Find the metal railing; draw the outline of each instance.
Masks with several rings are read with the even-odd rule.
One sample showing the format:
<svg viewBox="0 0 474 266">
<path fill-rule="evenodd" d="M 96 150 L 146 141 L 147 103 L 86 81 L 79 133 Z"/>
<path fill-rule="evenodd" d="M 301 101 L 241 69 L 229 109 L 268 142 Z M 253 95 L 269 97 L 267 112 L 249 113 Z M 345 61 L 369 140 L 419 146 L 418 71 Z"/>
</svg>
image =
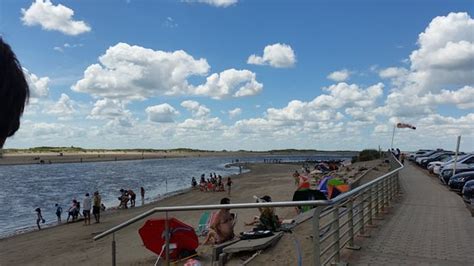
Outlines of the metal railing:
<svg viewBox="0 0 474 266">
<path fill-rule="evenodd" d="M 354 245 L 354 239 L 356 235 L 365 236 L 366 226 L 372 226 L 375 219 L 389 207 L 390 201 L 398 194 L 399 188 L 398 173 L 404 166 L 389 153 L 388 159 L 393 170 L 369 182 L 329 200 L 303 201 L 256 203 L 227 204 L 225 208 L 234 209 L 244 209 L 268 207 L 282 207 L 315 206 L 312 220 L 313 246 L 313 264 L 317 266 L 340 262 L 340 251 L 344 248 L 357 250 L 361 248 Z M 167 221 L 170 212 L 185 211 L 212 210 L 222 209 L 221 204 L 209 205 L 174 206 L 166 207 L 155 207 L 96 236 L 92 239 L 97 240 L 112 234 L 112 265 L 116 265 L 116 250 L 115 233 L 155 213 L 165 213 Z M 165 234 L 166 238 L 166 260 L 169 264 L 169 234 Z"/>
</svg>

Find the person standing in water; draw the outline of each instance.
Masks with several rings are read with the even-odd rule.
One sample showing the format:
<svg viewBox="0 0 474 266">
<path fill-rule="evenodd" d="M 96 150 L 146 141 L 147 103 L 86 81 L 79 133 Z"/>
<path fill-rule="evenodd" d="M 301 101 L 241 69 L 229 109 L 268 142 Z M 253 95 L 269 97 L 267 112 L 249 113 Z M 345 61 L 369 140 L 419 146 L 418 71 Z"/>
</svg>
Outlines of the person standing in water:
<svg viewBox="0 0 474 266">
<path fill-rule="evenodd" d="M 61 218 L 62 210 L 61 206 L 58 206 L 60 205 L 56 203 L 55 205 L 56 209 L 56 213 L 57 219 L 58 224 L 61 223 Z"/>
<path fill-rule="evenodd" d="M 142 203 L 142 207 L 143 206 L 145 202 L 145 190 L 142 186 L 140 189 Z"/>
<path fill-rule="evenodd" d="M 100 196 L 98 191 L 97 191 L 95 192 L 94 193 L 93 200 L 93 204 L 92 209 L 93 207 L 93 214 L 95 219 L 95 223 L 100 223 L 100 219 L 101 203 L 101 196 Z"/>
<path fill-rule="evenodd" d="M 40 222 L 45 223 L 45 221 L 43 217 L 42 218 L 41 210 L 40 208 L 36 208 L 35 210 L 37 213 L 37 218 L 36 223 L 39 230 L 41 230 L 40 223 Z"/>
<path fill-rule="evenodd" d="M 90 224 L 91 216 L 90 218 L 92 204 L 91 199 L 88 192 L 87 194 L 86 192 L 83 202 L 83 211 L 84 221 L 84 225 L 90 225 Z"/>
<path fill-rule="evenodd" d="M 136 199 L 136 195 L 133 190 L 129 189 L 128 192 L 129 197 L 130 195 L 130 202 L 131 206 L 129 207 L 135 207 Z"/>
</svg>

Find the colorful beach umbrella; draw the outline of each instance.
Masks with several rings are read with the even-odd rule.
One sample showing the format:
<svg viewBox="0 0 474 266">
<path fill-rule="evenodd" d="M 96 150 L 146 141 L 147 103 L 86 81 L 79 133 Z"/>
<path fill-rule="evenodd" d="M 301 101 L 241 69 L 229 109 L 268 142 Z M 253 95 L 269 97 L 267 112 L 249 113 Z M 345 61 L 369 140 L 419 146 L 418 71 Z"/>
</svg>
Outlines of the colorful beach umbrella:
<svg viewBox="0 0 474 266">
<path fill-rule="evenodd" d="M 327 183 L 330 178 L 331 180 L 331 176 L 325 176 L 320 182 L 318 188 L 318 190 L 323 191 L 327 191 Z"/>
<path fill-rule="evenodd" d="M 340 184 L 338 185 L 328 185 L 328 192 L 327 190 L 328 198 L 331 199 L 337 197 L 337 196 L 350 190 L 350 186 L 347 184 Z"/>
<path fill-rule="evenodd" d="M 169 218 L 168 223 L 170 244 L 176 245 L 177 246 L 170 251 L 170 260 L 175 260 L 181 257 L 180 254 L 189 254 L 195 252 L 195 250 L 199 245 L 198 237 L 192 227 L 175 218 Z M 144 225 L 139 230 L 139 234 L 146 248 L 164 258 L 167 255 L 163 252 L 163 247 L 166 242 L 166 219 L 151 219 L 146 221 Z"/>
<path fill-rule="evenodd" d="M 341 185 L 345 184 L 344 181 L 338 178 L 333 178 L 329 180 L 328 181 L 327 185 L 330 186 L 330 185 L 333 186 Z"/>
</svg>

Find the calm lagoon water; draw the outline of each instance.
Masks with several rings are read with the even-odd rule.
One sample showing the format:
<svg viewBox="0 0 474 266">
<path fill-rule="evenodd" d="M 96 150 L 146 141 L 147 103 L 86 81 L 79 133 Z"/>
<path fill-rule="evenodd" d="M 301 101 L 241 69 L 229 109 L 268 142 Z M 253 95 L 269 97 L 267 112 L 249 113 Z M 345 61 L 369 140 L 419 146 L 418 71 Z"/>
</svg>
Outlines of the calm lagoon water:
<svg viewBox="0 0 474 266">
<path fill-rule="evenodd" d="M 63 222 L 67 216 L 67 211 L 73 198 L 81 202 L 86 192 L 92 194 L 96 189 L 100 191 L 103 203 L 108 207 L 116 207 L 118 203 L 117 199 L 121 188 L 134 190 L 137 195 L 137 205 L 141 204 L 139 189 L 142 185 L 146 191 L 145 197 L 147 202 L 154 200 L 167 194 L 191 187 L 191 177 L 194 176 L 198 179 L 203 172 L 208 177 L 211 172 L 225 177 L 239 173 L 239 169 L 235 167 L 226 168 L 225 165 L 232 162 L 235 158 L 227 157 L 199 157 L 193 158 L 160 159 L 108 162 L 31 165 L 0 166 L 0 216 L 0 237 L 6 236 L 35 228 L 36 217 L 34 209 L 40 207 L 47 224 L 55 224 L 55 202 L 63 207 Z M 322 156 L 268 156 L 264 158 L 280 159 L 284 162 L 293 161 L 336 159 L 340 159 L 344 157 Z M 263 162 L 264 157 L 253 157 L 240 160 L 244 162 Z"/>
</svg>

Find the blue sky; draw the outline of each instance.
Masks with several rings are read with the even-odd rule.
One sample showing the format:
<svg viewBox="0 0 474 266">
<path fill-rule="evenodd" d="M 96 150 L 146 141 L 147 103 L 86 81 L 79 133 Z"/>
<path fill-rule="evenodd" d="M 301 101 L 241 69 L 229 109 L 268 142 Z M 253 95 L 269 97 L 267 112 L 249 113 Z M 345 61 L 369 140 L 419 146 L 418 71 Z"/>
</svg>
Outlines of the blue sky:
<svg viewBox="0 0 474 266">
<path fill-rule="evenodd" d="M 340 149 L 357 149 L 389 146 L 392 127 L 397 122 L 412 123 L 418 127 L 417 131 L 397 130 L 396 145 L 403 149 L 430 148 L 440 147 L 453 149 L 457 135 L 463 135 L 462 149 L 474 151 L 474 29 L 472 1 L 386 1 L 382 4 L 375 1 L 264 1 L 223 0 L 101 1 L 35 1 L 5 0 L 0 3 L 0 34 L 14 49 L 28 76 L 35 94 L 23 118 L 23 126 L 16 136 L 7 142 L 6 147 L 27 147 L 45 145 L 57 145 L 110 148 L 150 147 L 155 148 L 247 149 L 260 150 L 283 148 Z M 257 58 L 251 63 L 251 54 Z"/>
</svg>

